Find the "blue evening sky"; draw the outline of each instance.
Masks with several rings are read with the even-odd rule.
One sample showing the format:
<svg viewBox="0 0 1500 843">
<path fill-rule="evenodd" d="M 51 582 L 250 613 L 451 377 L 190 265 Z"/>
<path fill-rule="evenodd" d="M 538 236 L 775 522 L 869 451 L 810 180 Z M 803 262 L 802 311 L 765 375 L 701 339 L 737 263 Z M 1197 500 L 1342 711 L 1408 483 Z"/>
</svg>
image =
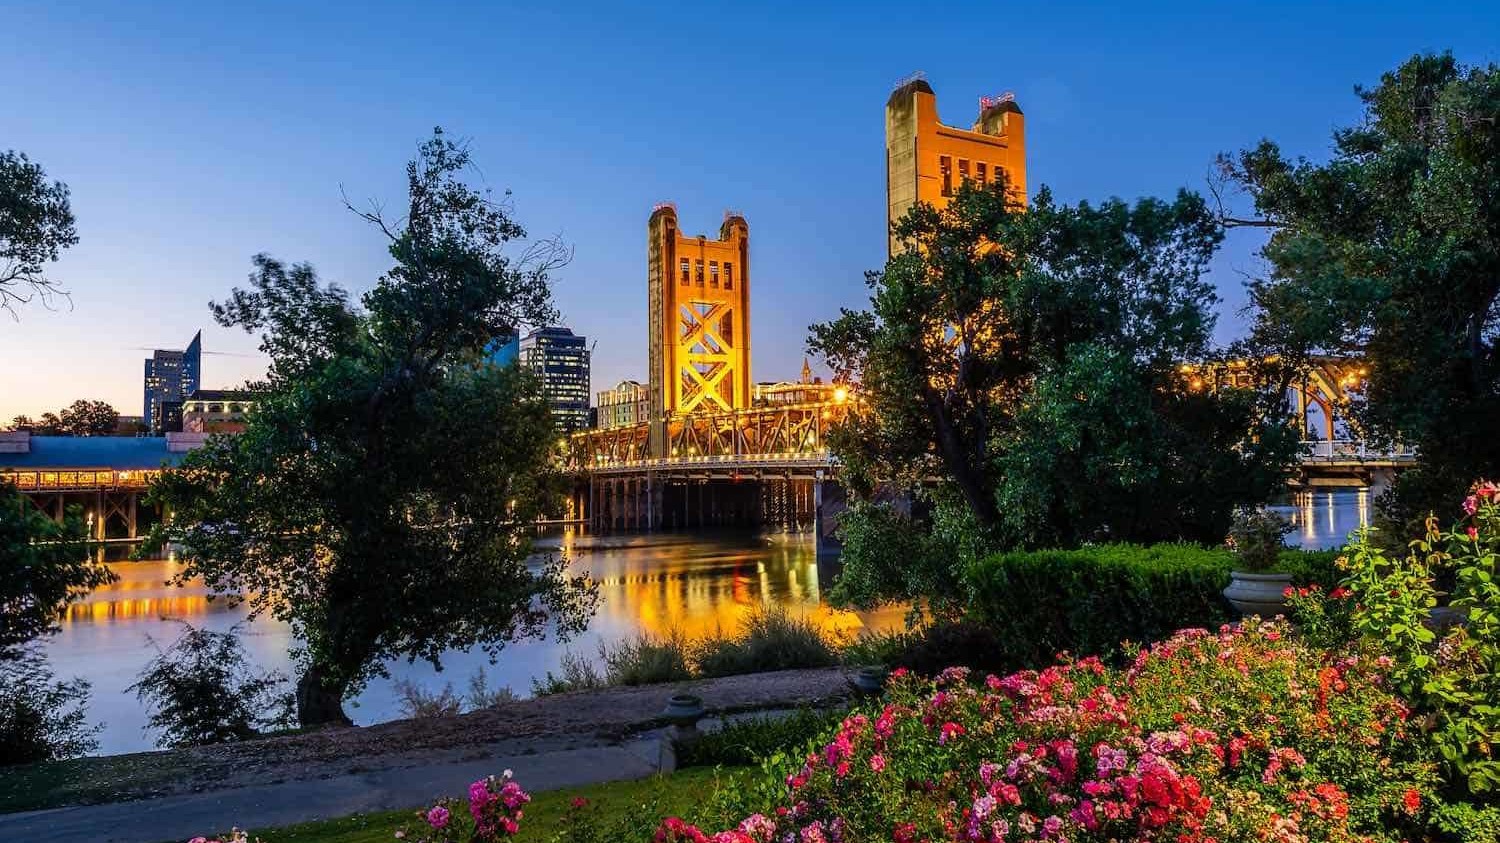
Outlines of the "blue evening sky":
<svg viewBox="0 0 1500 843">
<path fill-rule="evenodd" d="M 567 324 L 596 341 L 594 389 L 646 373 L 646 220 L 654 203 L 672 199 L 688 232 L 714 233 L 726 207 L 743 212 L 751 224 L 754 376 L 762 380 L 796 377 L 807 326 L 863 301 L 862 272 L 884 262 L 883 104 L 896 79 L 925 70 L 946 123 L 968 125 L 981 95 L 1013 91 L 1027 116 L 1029 186 L 1050 185 L 1064 199 L 1169 195 L 1182 185 L 1202 190 L 1214 155 L 1272 137 L 1293 153 L 1322 157 L 1332 129 L 1359 115 L 1353 90 L 1417 51 L 1451 49 L 1465 62 L 1500 61 L 1500 4 L 1487 3 L 1031 4 L 862 3 L 852 4 L 242 3 L 11 3 L 0 6 L 0 148 L 22 149 L 71 186 L 81 241 L 54 270 L 73 292 L 72 309 L 25 308 L 18 323 L 0 316 L 0 418 L 56 408 L 78 397 L 108 400 L 124 413 L 141 413 L 141 347 L 182 347 L 199 327 L 205 336 L 204 387 L 230 387 L 263 370 L 253 337 L 214 326 L 204 305 L 244 280 L 256 251 L 314 264 L 324 279 L 363 292 L 388 264 L 379 236 L 340 207 L 340 190 L 401 205 L 403 164 L 434 124 L 468 138 L 489 186 L 513 191 L 516 216 L 534 234 L 559 234 L 577 250 L 554 289 Z M 1255 232 L 1234 233 L 1213 268 L 1222 295 L 1220 339 L 1240 331 L 1243 274 L 1257 271 Z"/>
</svg>

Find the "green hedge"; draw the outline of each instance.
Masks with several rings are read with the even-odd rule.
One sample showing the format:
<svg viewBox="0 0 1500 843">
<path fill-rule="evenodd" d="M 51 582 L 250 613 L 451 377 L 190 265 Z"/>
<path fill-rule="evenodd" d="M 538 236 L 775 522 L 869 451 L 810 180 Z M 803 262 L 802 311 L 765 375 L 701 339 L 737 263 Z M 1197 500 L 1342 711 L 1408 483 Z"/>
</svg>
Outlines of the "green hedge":
<svg viewBox="0 0 1500 843">
<path fill-rule="evenodd" d="M 1231 557 L 1227 551 L 1188 545 L 1167 544 L 1150 546 L 1108 545 L 1065 551 L 1011 552 L 991 555 L 969 569 L 970 607 L 975 619 L 996 631 L 1005 659 L 1017 668 L 1047 664 L 1063 650 L 1078 655 L 1106 655 L 1117 651 L 1122 640 L 1143 643 L 1159 640 L 1185 627 L 1214 627 L 1230 619 L 1230 611 L 1220 592 L 1228 585 Z"/>
<path fill-rule="evenodd" d="M 1226 549 L 1177 544 L 1144 546 L 1119 544 L 1078 549 L 1003 553 L 989 556 L 972 567 L 965 576 L 970 598 L 970 618 L 994 632 L 999 650 L 996 661 L 1015 669 L 1049 663 L 1057 653 L 1066 651 L 1076 655 L 1108 655 L 1118 652 L 1121 642 L 1150 643 L 1188 626 L 1214 628 L 1234 617 L 1221 592 L 1228 584 L 1235 559 Z M 1284 550 L 1279 568 L 1292 574 L 1294 584 L 1335 584 L 1340 576 L 1334 564 L 1337 551 Z"/>
</svg>

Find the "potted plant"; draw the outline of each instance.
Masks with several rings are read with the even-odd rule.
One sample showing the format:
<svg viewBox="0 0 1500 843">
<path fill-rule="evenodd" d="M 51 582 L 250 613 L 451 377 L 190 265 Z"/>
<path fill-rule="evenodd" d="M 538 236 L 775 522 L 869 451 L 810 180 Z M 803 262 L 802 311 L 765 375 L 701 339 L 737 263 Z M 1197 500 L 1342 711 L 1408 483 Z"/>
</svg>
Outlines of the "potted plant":
<svg viewBox="0 0 1500 843">
<path fill-rule="evenodd" d="M 1284 518 L 1262 507 L 1241 509 L 1236 513 L 1227 541 L 1237 561 L 1231 572 L 1231 583 L 1222 593 L 1242 616 L 1253 615 L 1272 617 L 1283 613 L 1285 606 L 1285 592 L 1291 585 L 1291 575 L 1274 571 L 1285 545 L 1284 538 L 1293 528 Z"/>
</svg>

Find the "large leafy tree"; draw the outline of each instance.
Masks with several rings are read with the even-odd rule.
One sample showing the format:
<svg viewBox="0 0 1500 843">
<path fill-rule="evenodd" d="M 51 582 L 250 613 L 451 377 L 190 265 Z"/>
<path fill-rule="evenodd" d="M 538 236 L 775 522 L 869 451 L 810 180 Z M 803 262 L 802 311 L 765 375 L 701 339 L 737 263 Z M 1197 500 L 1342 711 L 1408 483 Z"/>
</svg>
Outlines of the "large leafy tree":
<svg viewBox="0 0 1500 843">
<path fill-rule="evenodd" d="M 64 292 L 55 280 L 47 277 L 45 272 L 46 264 L 57 261 L 62 250 L 78 242 L 67 186 L 58 180 L 49 182 L 43 168 L 22 153 L 5 151 L 0 153 L 0 307 L 14 314 L 16 307 L 38 297 L 45 303 Z"/>
<path fill-rule="evenodd" d="M 508 641 L 553 630 L 563 636 L 583 628 L 596 595 L 588 580 L 568 576 L 561 563 L 528 564 L 531 525 L 559 502 L 552 465 L 553 427 L 534 382 L 517 368 L 486 365 L 485 347 L 518 324 L 551 321 L 547 275 L 561 257 L 545 248 L 510 256 L 508 247 L 525 236 L 505 207 L 463 180 L 470 154 L 438 131 L 407 169 L 409 200 L 403 221 L 389 221 L 376 209 L 359 212 L 387 237 L 394 265 L 354 307 L 338 286 L 321 286 L 312 268 L 259 256 L 248 286 L 213 308 L 218 322 L 260 332 L 272 365 L 244 434 L 214 439 L 161 479 L 153 493 L 175 513 L 153 540 L 179 542 L 189 551 L 181 579 L 201 577 L 212 590 L 249 601 L 254 614 L 266 613 L 289 623 L 303 642 L 295 700 L 301 723 L 347 722 L 341 702 L 394 657 L 425 658 L 436 665 L 446 649 L 481 645 L 493 654 Z"/>
<path fill-rule="evenodd" d="M 104 436 L 113 434 L 118 426 L 119 414 L 111 405 L 103 401 L 79 399 L 61 411 L 59 416 L 60 428 L 64 435 L 81 436 Z"/>
<path fill-rule="evenodd" d="M 1404 521 L 1448 506 L 1477 477 L 1500 474 L 1500 437 L 1494 436 L 1500 406 L 1500 174 L 1500 66 L 1464 67 L 1450 55 L 1417 55 L 1384 76 L 1375 88 L 1357 90 L 1366 110 L 1361 124 L 1335 131 L 1332 157 L 1323 163 L 1289 159 L 1271 140 L 1222 161 L 1228 175 L 1249 191 L 1259 216 L 1233 221 L 1268 227 L 1272 233 L 1263 251 L 1271 270 L 1250 286 L 1258 317 L 1253 332 L 1261 345 L 1291 358 L 1322 352 L 1363 356 L 1370 371 L 1364 393 L 1351 410 L 1361 434 L 1376 442 L 1402 441 L 1419 447 L 1421 466 L 1400 476 L 1385 504 L 1387 513 Z"/>
<path fill-rule="evenodd" d="M 1235 504 L 1265 500 L 1277 489 L 1294 454 L 1294 434 L 1277 418 L 1281 400 L 1274 390 L 1198 389 L 1179 367 L 1208 359 L 1216 296 L 1203 277 L 1222 230 L 1200 197 L 1184 192 L 1173 200 L 1061 205 L 1044 188 L 1027 209 L 999 189 L 965 189 L 943 210 L 920 204 L 895 226 L 907 248 L 870 276 L 870 307 L 813 327 L 809 348 L 825 357 L 840 376 L 861 382 L 856 409 L 832 440 L 853 491 L 867 499 L 884 484 L 920 485 L 937 477 L 938 546 L 975 552 L 994 547 L 1069 545 L 1098 540 L 1223 540 Z M 894 560 L 878 541 L 846 550 L 848 581 L 866 584 L 845 596 L 857 600 L 912 596 L 953 581 L 952 572 L 919 571 L 906 560 Z M 888 518 L 893 510 L 855 507 L 854 520 Z M 891 532 L 859 522 L 855 533 L 880 537 Z M 942 567 L 955 554 L 933 552 Z"/>
</svg>

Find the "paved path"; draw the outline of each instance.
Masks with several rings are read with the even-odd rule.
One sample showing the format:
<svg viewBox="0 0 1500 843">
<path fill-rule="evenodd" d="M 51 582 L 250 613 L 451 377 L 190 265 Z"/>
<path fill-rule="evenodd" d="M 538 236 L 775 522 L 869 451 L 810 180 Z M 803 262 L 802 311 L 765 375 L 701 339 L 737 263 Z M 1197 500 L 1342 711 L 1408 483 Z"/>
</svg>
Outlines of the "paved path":
<svg viewBox="0 0 1500 843">
<path fill-rule="evenodd" d="M 188 840 L 191 836 L 238 827 L 250 830 L 258 829 L 367 812 L 417 807 L 442 794 L 462 795 L 470 782 L 509 768 L 528 790 L 539 791 L 647 777 L 660 768 L 660 742 L 653 737 L 615 746 L 602 746 L 375 771 L 320 779 L 270 784 L 155 799 L 0 815 L 0 840 L 57 843 L 153 843 Z"/>
</svg>

